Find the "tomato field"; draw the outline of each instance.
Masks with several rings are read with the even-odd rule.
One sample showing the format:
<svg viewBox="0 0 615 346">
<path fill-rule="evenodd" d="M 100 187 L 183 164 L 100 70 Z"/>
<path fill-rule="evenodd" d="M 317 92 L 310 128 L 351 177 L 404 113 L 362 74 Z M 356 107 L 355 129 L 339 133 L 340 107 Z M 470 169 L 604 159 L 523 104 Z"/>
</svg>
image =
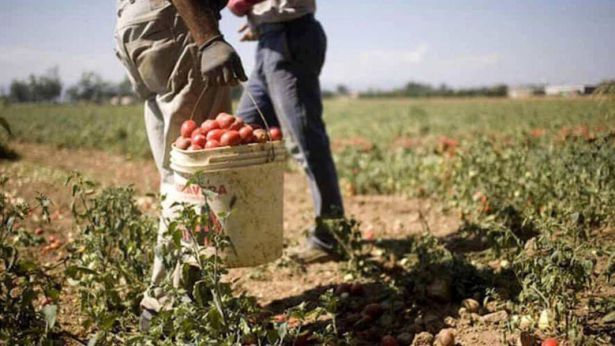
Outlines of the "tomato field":
<svg viewBox="0 0 615 346">
<path fill-rule="evenodd" d="M 148 285 L 156 240 L 158 207 L 157 174 L 149 153 L 140 106 L 118 107 L 103 105 L 1 105 L 0 116 L 10 124 L 12 137 L 2 133 L 0 219 L 0 344 L 89 345 L 499 345 L 610 345 L 615 339 L 615 100 L 593 98 L 521 100 L 479 99 L 335 99 L 325 101 L 325 116 L 349 218 L 328 226 L 340 240 L 343 261 L 304 265 L 284 256 L 274 263 L 255 268 L 226 269 L 215 255 L 199 255 L 198 271 L 183 267 L 185 281 L 180 287 L 167 286 L 173 297 L 170 307 L 156 316 L 150 333 L 138 332 L 139 303 Z M 289 161 L 285 185 L 285 242 L 288 249 L 299 243 L 313 216 L 306 183 L 298 168 Z M 186 209 L 170 228 L 170 235 L 208 223 L 207 213 L 199 214 Z M 224 236 L 207 233 L 209 243 L 220 249 L 230 245 Z M 171 262 L 181 255 L 175 243 L 165 248 L 165 258 Z"/>
</svg>

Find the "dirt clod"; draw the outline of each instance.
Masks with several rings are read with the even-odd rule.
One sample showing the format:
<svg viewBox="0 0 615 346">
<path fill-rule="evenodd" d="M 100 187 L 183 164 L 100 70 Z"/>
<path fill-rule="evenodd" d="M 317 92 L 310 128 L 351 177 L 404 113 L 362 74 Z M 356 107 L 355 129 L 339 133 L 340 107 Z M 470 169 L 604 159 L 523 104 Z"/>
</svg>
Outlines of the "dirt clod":
<svg viewBox="0 0 615 346">
<path fill-rule="evenodd" d="M 431 333 L 425 332 L 421 332 L 415 336 L 413 342 L 412 341 L 412 346 L 432 346 L 433 340 L 434 342 L 434 337 Z"/>
<path fill-rule="evenodd" d="M 412 342 L 413 338 L 413 334 L 405 332 L 398 335 L 397 336 L 397 340 L 399 344 L 404 345 L 410 345 Z"/>
<path fill-rule="evenodd" d="M 533 333 L 525 332 L 520 332 L 522 333 L 518 336 L 516 345 L 519 346 L 532 346 L 537 344 L 538 340 L 538 339 Z"/>
<path fill-rule="evenodd" d="M 372 318 L 377 318 L 383 313 L 383 309 L 381 305 L 377 303 L 372 303 L 367 305 L 366 305 L 362 312 L 364 316 L 368 316 Z"/>
<path fill-rule="evenodd" d="M 472 313 L 476 313 L 478 312 L 480 307 L 480 303 L 474 299 L 468 298 L 469 299 L 464 299 L 462 302 L 462 306 L 467 309 L 468 312 Z"/>
<path fill-rule="evenodd" d="M 508 316 L 508 314 L 505 310 L 501 310 L 501 311 L 496 312 L 485 315 L 480 318 L 481 321 L 487 323 L 498 323 L 507 320 Z"/>
<path fill-rule="evenodd" d="M 438 301 L 445 302 L 450 302 L 452 295 L 451 288 L 451 284 L 448 280 L 441 278 L 437 278 L 427 286 L 427 290 L 426 292 L 428 297 Z"/>
<path fill-rule="evenodd" d="M 434 343 L 434 346 L 454 346 L 455 344 L 455 335 L 453 330 L 451 329 L 442 329 L 438 334 Z"/>
</svg>

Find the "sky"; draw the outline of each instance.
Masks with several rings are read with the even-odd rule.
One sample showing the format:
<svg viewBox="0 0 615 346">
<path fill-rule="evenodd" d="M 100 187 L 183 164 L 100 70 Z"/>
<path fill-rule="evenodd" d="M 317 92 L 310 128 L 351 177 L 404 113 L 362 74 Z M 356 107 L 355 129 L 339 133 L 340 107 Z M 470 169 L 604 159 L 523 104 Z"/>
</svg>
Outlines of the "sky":
<svg viewBox="0 0 615 346">
<path fill-rule="evenodd" d="M 402 86 L 410 80 L 434 84 L 444 83 L 454 87 L 469 87 L 505 83 L 511 85 L 534 83 L 566 84 L 595 83 L 615 75 L 615 0 L 465 0 L 379 0 L 320 0 L 318 4 L 317 17 L 324 27 L 328 37 L 327 58 L 321 79 L 324 88 L 331 89 L 342 83 L 355 90 L 386 89 Z M 1 0 L 0 5 L 0 86 L 6 87 L 12 79 L 26 78 L 30 73 L 39 74 L 56 65 L 65 84 L 75 83 L 83 71 L 96 71 L 108 80 L 117 81 L 124 79 L 124 72 L 113 51 L 113 34 L 116 15 L 115 0 Z M 236 47 L 248 72 L 253 68 L 255 43 L 240 43 L 237 30 L 245 20 L 224 10 L 221 29 L 230 43 Z"/>
</svg>

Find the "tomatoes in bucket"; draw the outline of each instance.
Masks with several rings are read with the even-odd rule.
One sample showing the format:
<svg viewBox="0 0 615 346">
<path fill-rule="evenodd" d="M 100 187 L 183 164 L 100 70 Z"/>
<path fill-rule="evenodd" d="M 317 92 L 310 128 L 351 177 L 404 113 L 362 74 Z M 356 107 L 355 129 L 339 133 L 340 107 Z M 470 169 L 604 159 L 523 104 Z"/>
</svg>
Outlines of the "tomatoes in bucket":
<svg viewBox="0 0 615 346">
<path fill-rule="evenodd" d="M 264 143 L 270 140 L 275 141 L 282 140 L 283 136 L 281 130 L 276 127 L 271 127 L 268 133 L 257 124 L 247 124 L 240 118 L 227 113 L 221 113 L 214 119 L 209 119 L 198 125 L 194 120 L 187 120 L 182 123 L 180 130 L 181 136 L 173 143 L 177 149 L 193 151 L 198 150 L 220 148 L 218 147 L 245 145 L 256 143 Z"/>
</svg>

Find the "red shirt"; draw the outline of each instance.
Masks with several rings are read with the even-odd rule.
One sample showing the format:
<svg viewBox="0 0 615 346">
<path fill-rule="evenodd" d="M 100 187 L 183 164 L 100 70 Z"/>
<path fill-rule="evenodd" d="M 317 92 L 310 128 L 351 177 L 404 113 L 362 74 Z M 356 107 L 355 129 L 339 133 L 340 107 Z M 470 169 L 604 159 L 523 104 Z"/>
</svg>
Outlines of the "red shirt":
<svg viewBox="0 0 615 346">
<path fill-rule="evenodd" d="M 228 3 L 227 7 L 229 8 L 231 12 L 238 16 L 243 16 L 247 14 L 254 5 L 260 2 L 261 2 L 265 0 L 230 0 Z"/>
</svg>

